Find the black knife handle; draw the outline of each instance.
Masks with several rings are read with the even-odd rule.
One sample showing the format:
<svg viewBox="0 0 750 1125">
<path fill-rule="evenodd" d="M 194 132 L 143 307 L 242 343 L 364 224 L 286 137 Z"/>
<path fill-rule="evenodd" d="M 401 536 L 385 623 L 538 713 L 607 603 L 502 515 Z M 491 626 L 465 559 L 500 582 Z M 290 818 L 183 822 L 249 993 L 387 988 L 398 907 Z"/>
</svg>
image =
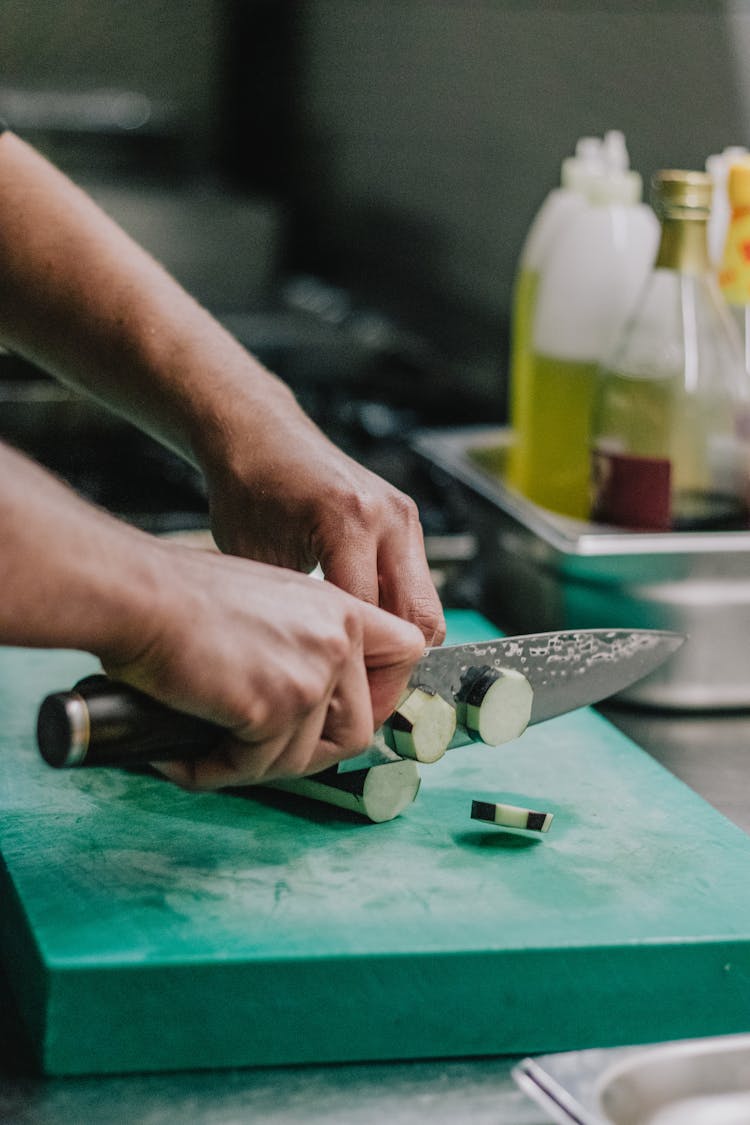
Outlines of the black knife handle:
<svg viewBox="0 0 750 1125">
<path fill-rule="evenodd" d="M 71 691 L 50 694 L 41 703 L 37 720 L 37 742 L 41 755 L 48 764 L 57 768 L 104 766 L 135 766 L 150 762 L 201 756 L 210 751 L 226 733 L 225 728 L 211 722 L 174 710 L 126 684 L 113 681 L 100 673 L 81 680 Z"/>
</svg>

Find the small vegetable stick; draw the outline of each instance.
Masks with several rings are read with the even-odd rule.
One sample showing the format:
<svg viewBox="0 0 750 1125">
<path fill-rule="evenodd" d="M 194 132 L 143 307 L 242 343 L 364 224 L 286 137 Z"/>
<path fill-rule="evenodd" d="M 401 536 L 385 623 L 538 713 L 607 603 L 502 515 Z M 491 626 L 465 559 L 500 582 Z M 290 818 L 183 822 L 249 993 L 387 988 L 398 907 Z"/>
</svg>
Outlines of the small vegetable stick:
<svg viewBox="0 0 750 1125">
<path fill-rule="evenodd" d="M 524 675 L 515 669 L 497 669 L 486 666 L 472 668 L 465 676 L 456 698 L 458 722 L 472 738 L 491 746 L 496 746 L 517 738 L 524 732 L 530 720 L 533 700 L 533 689 Z"/>
<path fill-rule="evenodd" d="M 383 725 L 382 731 L 387 746 L 403 757 L 424 763 L 433 763 L 444 755 L 453 737 L 456 727 L 456 709 L 436 692 L 418 686 L 406 696 Z"/>
<path fill-rule="evenodd" d="M 397 759 L 363 769 L 340 772 L 336 766 L 307 777 L 283 780 L 265 783 L 265 787 L 298 795 L 359 813 L 376 824 L 393 819 L 414 801 L 420 785 L 420 778 L 416 764 L 412 761 Z"/>
<path fill-rule="evenodd" d="M 472 799 L 471 814 L 472 819 L 495 824 L 501 827 L 526 829 L 542 832 L 547 832 L 553 820 L 554 814 L 537 811 L 507 804 L 486 802 Z"/>
</svg>

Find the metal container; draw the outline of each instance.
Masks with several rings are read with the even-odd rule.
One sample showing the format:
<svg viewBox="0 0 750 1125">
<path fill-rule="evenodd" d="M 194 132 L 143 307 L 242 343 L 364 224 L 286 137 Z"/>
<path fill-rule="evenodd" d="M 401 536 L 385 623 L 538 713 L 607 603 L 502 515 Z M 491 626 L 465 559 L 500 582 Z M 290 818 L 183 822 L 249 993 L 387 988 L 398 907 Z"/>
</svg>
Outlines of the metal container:
<svg viewBox="0 0 750 1125">
<path fill-rule="evenodd" d="M 560 1125 L 746 1125 L 750 1118 L 750 1035 L 739 1035 L 665 1043 L 652 1046 L 568 1052 L 523 1060 L 514 1068 L 513 1075 L 519 1086 Z"/>
<path fill-rule="evenodd" d="M 590 627 L 645 627 L 684 631 L 689 641 L 663 667 L 621 695 L 623 701 L 654 707 L 690 711 L 750 708 L 750 532 L 639 533 L 571 519 L 536 506 L 503 483 L 504 457 L 510 443 L 510 431 L 495 427 L 473 427 L 468 429 L 423 431 L 414 438 L 414 448 L 445 481 L 460 484 L 468 506 L 468 522 L 479 538 L 481 610 L 513 632 Z"/>
</svg>

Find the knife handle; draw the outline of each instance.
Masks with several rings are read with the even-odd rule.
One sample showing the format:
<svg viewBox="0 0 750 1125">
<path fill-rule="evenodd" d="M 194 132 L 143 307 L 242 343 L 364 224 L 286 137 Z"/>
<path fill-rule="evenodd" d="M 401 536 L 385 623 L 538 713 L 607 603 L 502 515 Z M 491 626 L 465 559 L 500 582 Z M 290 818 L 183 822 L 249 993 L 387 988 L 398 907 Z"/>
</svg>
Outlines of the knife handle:
<svg viewBox="0 0 750 1125">
<path fill-rule="evenodd" d="M 151 762 L 200 757 L 216 746 L 228 732 L 224 727 L 171 708 L 126 684 L 111 680 L 104 674 L 95 674 L 82 679 L 69 691 L 52 693 L 41 702 L 37 719 L 37 744 L 43 759 L 54 768 L 74 768 L 108 766 L 123 767 L 143 765 Z M 393 746 L 398 756 L 423 761 L 435 761 L 448 749 L 464 745 L 474 740 L 464 727 L 459 726 L 451 740 L 450 733 L 439 747 L 440 753 L 421 757 L 417 752 L 398 745 Z"/>
<path fill-rule="evenodd" d="M 78 682 L 71 691 L 50 694 L 40 704 L 37 721 L 37 742 L 41 755 L 48 764 L 56 768 L 141 765 L 149 762 L 201 756 L 209 752 L 227 732 L 219 725 L 173 709 L 128 685 L 113 681 L 103 674 L 94 674 Z"/>
<path fill-rule="evenodd" d="M 221 726 L 176 711 L 129 686 L 109 680 L 105 675 L 95 674 L 77 683 L 71 691 L 49 694 L 40 705 L 37 723 L 37 742 L 43 759 L 54 768 L 74 768 L 102 766 L 129 766 L 206 754 L 227 732 Z M 269 782 L 265 786 L 356 812 L 375 823 L 393 819 L 415 799 L 420 781 L 415 762 L 398 760 L 340 774 L 335 766 L 308 777 Z"/>
</svg>

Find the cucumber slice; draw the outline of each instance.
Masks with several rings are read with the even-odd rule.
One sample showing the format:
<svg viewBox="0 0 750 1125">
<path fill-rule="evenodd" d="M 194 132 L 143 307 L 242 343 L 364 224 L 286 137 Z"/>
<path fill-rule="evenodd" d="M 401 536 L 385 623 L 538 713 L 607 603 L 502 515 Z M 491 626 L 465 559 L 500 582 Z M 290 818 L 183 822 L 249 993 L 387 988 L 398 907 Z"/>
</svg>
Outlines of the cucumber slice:
<svg viewBox="0 0 750 1125">
<path fill-rule="evenodd" d="M 524 732 L 530 720 L 533 700 L 533 689 L 524 675 L 515 669 L 497 669 L 486 665 L 472 668 L 465 676 L 460 690 L 456 697 L 458 722 L 473 739 L 494 746 L 516 739 Z"/>
<path fill-rule="evenodd" d="M 425 763 L 433 763 L 444 755 L 453 737 L 456 727 L 456 709 L 435 692 L 425 687 L 415 687 L 402 701 L 383 726 L 383 734 L 387 745 L 402 757 Z"/>
</svg>

